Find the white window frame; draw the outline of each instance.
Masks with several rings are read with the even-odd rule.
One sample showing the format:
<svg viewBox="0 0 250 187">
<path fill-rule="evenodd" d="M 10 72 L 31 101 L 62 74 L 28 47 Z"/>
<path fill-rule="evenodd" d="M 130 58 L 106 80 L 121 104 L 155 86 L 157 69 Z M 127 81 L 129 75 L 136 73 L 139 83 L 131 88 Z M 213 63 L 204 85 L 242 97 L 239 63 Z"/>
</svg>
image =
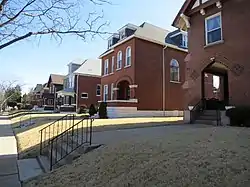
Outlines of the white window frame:
<svg viewBox="0 0 250 187">
<path fill-rule="evenodd" d="M 182 34 L 182 46 L 187 48 L 188 46 L 188 38 L 187 34 Z"/>
<path fill-rule="evenodd" d="M 81 94 L 81 98 L 84 99 L 88 99 L 88 93 L 86 92 L 82 92 Z M 87 94 L 87 97 L 83 97 L 82 94 Z"/>
<path fill-rule="evenodd" d="M 96 96 L 100 96 L 101 94 L 101 85 L 99 84 L 97 84 L 96 89 Z M 98 95 L 98 91 L 99 89 L 99 93 Z"/>
<path fill-rule="evenodd" d="M 132 58 L 131 60 L 131 56 L 132 51 L 131 53 L 131 48 L 129 45 L 126 49 L 126 56 L 125 67 L 127 67 L 131 66 L 132 62 L 131 63 Z M 129 53 L 130 56 L 128 56 L 128 50 L 130 50 L 130 55 Z M 130 57 L 130 61 L 128 64 L 128 57 Z"/>
<path fill-rule="evenodd" d="M 222 28 L 222 19 L 221 12 L 219 12 L 217 13 L 205 18 L 205 31 L 206 45 L 209 45 L 223 41 Z M 207 24 L 208 20 L 212 19 L 216 17 L 219 16 L 220 18 L 220 23 L 221 35 L 221 39 L 217 41 L 209 43 L 208 42 L 208 37 Z M 213 31 L 218 29 L 220 28 L 215 28 L 217 29 L 211 30 Z M 210 30 L 209 32 L 211 32 Z"/>
<path fill-rule="evenodd" d="M 122 51 L 119 51 L 117 54 L 117 65 L 116 70 L 120 70 L 122 67 Z M 121 55 L 120 56 L 120 54 L 121 54 Z"/>
<path fill-rule="evenodd" d="M 180 67 L 179 62 L 175 59 L 173 59 L 170 61 L 170 82 L 180 82 Z M 173 77 L 171 75 L 172 71 L 171 71 L 173 67 L 174 69 L 174 66 L 172 66 L 172 62 L 175 61 L 176 61 L 178 66 L 175 67 L 178 68 L 178 80 L 172 80 L 171 78 Z"/>
<path fill-rule="evenodd" d="M 109 63 L 109 59 L 106 59 L 104 62 L 104 75 L 108 75 L 108 69 Z"/>
<path fill-rule="evenodd" d="M 111 65 L 111 73 L 115 72 L 114 71 L 115 58 L 116 57 L 112 56 Z"/>
<path fill-rule="evenodd" d="M 115 99 L 114 98 L 114 83 L 112 83 L 111 86 L 111 100 Z"/>
<path fill-rule="evenodd" d="M 107 101 L 108 99 L 108 85 L 107 84 L 103 86 L 103 101 Z"/>
</svg>

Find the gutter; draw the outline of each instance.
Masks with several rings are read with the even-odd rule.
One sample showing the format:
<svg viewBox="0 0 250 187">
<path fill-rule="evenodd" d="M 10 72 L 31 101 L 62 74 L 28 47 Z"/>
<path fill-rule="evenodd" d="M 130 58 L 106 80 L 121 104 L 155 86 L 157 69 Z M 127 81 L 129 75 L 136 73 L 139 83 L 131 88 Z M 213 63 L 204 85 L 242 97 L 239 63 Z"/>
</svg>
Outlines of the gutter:
<svg viewBox="0 0 250 187">
<path fill-rule="evenodd" d="M 165 113 L 166 108 L 165 110 L 166 106 L 166 95 L 165 97 L 166 91 L 166 85 L 165 81 L 166 79 L 165 64 L 165 49 L 169 46 L 165 45 L 163 48 L 162 55 L 163 59 L 162 63 L 163 67 L 163 71 L 162 74 L 163 72 L 162 81 L 162 95 L 163 93 L 162 97 L 162 101 L 163 115 L 164 117 L 166 114 L 165 115 L 166 111 Z"/>
<path fill-rule="evenodd" d="M 79 93 L 78 95 L 79 88 L 78 85 L 79 87 L 79 75 L 76 75 L 76 82 L 77 80 L 76 87 L 76 111 L 77 113 L 78 105 L 78 97 Z"/>
</svg>

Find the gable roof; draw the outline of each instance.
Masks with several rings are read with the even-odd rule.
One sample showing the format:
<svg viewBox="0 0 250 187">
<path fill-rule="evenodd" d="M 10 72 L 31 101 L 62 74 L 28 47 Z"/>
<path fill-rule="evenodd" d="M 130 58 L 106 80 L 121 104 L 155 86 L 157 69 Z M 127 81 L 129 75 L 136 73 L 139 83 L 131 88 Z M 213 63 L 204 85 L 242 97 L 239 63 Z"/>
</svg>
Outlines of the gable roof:
<svg viewBox="0 0 250 187">
<path fill-rule="evenodd" d="M 63 85 L 64 80 L 65 76 L 64 75 L 52 74 L 51 73 L 50 78 L 51 83 L 61 85 Z"/>
<path fill-rule="evenodd" d="M 186 0 L 179 11 L 174 20 L 172 24 L 172 26 L 176 27 L 176 25 L 179 19 L 180 19 L 180 15 L 185 12 L 188 7 L 192 1 L 195 1 L 193 0 Z"/>
<path fill-rule="evenodd" d="M 39 92 L 43 89 L 43 85 L 41 84 L 37 84 L 33 91 L 34 93 L 38 93 Z"/>
<path fill-rule="evenodd" d="M 86 60 L 85 60 L 79 68 L 75 71 L 74 70 L 74 74 L 78 74 L 88 76 L 101 76 L 101 60 L 97 59 L 88 59 Z"/>
</svg>

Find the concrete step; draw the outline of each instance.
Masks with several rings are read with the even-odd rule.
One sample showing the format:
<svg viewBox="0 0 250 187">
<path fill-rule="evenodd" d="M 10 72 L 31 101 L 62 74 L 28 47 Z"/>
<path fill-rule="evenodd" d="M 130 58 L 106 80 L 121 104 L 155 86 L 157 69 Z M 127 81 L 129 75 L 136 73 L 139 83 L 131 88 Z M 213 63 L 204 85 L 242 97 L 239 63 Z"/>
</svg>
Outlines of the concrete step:
<svg viewBox="0 0 250 187">
<path fill-rule="evenodd" d="M 211 125 L 216 126 L 217 125 L 217 121 L 215 120 L 205 120 L 197 119 L 199 120 L 195 120 L 195 124 L 200 124 Z"/>
<path fill-rule="evenodd" d="M 215 110 L 204 110 L 203 113 L 205 115 L 216 115 L 217 113 L 217 111 Z"/>
<path fill-rule="evenodd" d="M 211 115 L 202 115 L 198 117 L 198 119 L 203 120 L 215 120 L 216 121 L 217 120 L 217 116 Z"/>
<path fill-rule="evenodd" d="M 50 164 L 49 157 L 40 155 L 37 157 L 38 162 L 40 165 L 43 171 L 43 172 L 48 173 L 50 170 Z"/>
</svg>

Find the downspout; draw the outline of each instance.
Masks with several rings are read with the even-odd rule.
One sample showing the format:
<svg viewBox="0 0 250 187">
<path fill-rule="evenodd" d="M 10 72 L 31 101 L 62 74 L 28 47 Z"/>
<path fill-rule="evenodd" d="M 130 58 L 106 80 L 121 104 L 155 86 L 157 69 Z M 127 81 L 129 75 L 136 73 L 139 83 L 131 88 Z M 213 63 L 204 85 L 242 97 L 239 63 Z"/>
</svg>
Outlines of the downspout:
<svg viewBox="0 0 250 187">
<path fill-rule="evenodd" d="M 79 87 L 78 89 L 79 82 L 78 84 L 79 79 L 79 75 L 77 73 L 76 82 L 77 82 L 76 85 L 76 111 L 77 113 L 78 105 L 78 95 Z"/>
<path fill-rule="evenodd" d="M 162 59 L 163 59 L 162 63 L 163 67 L 163 70 L 162 74 L 163 72 L 162 81 L 162 95 L 163 93 L 162 97 L 162 101 L 163 115 L 163 116 L 167 115 L 165 113 L 166 108 L 165 110 L 166 106 L 165 107 L 166 103 L 166 95 L 165 97 L 166 92 L 166 88 L 165 81 L 166 77 L 165 66 L 165 49 L 168 47 L 166 46 L 163 47 L 162 55 Z"/>
</svg>

